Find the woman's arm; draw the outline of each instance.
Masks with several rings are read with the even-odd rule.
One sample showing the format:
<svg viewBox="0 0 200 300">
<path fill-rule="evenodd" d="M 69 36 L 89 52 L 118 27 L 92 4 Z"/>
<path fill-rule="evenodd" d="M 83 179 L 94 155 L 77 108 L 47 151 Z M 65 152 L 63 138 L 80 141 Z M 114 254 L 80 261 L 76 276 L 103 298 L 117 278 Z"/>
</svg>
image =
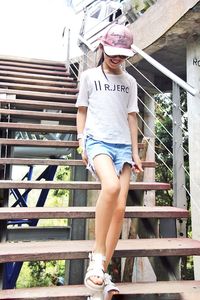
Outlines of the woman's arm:
<svg viewBox="0 0 200 300">
<path fill-rule="evenodd" d="M 137 172 L 142 172 L 143 170 L 141 161 L 139 157 L 138 148 L 138 127 L 137 116 L 136 112 L 133 112 L 128 114 L 128 119 L 131 136 L 132 146 L 132 151 L 133 159 L 135 163 L 134 171 Z"/>
<path fill-rule="evenodd" d="M 87 164 L 87 158 L 84 151 L 84 147 L 83 142 L 84 144 L 83 138 L 83 134 L 85 126 L 87 114 L 87 107 L 83 106 L 79 106 L 78 109 L 76 117 L 77 129 L 77 134 L 79 142 L 79 149 L 81 150 L 80 153 L 85 164 Z"/>
<path fill-rule="evenodd" d="M 78 109 L 76 117 L 77 129 L 77 133 L 80 134 L 78 135 L 83 134 L 85 126 L 86 119 L 87 113 L 87 107 L 83 106 L 79 106 L 81 107 L 78 107 Z"/>
</svg>

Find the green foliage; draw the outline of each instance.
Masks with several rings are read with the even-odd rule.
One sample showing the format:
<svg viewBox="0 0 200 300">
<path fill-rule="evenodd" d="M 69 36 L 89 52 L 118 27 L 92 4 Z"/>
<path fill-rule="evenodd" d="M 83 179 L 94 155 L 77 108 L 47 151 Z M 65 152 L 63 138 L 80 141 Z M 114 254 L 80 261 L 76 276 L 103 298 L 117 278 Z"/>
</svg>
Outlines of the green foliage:
<svg viewBox="0 0 200 300">
<path fill-rule="evenodd" d="M 65 265 L 65 261 L 39 261 L 37 262 L 28 262 L 24 263 L 20 275 L 17 282 L 17 288 L 33 287 L 40 286 L 45 286 L 58 285 L 59 279 L 60 277 L 64 277 Z"/>
<path fill-rule="evenodd" d="M 163 96 L 159 95 L 155 96 L 156 106 L 156 114 L 157 118 L 155 126 L 156 127 L 155 131 L 157 138 L 155 142 L 156 151 L 157 155 L 156 160 L 157 165 L 156 172 L 156 180 L 170 183 L 173 187 L 173 139 L 172 116 L 172 103 L 171 96 L 172 95 L 168 94 Z M 184 156 L 184 166 L 187 171 L 189 170 L 188 155 L 188 143 L 187 120 L 187 100 L 186 93 L 182 91 L 181 94 L 180 108 L 182 115 L 182 125 L 181 123 L 182 130 L 183 148 L 185 149 Z M 173 205 L 173 195 L 168 192 L 163 193 L 162 191 L 157 191 L 157 205 Z M 186 172 L 186 180 L 185 184 L 188 191 L 189 189 L 189 178 Z M 189 196 L 188 198 L 188 209 L 189 207 Z"/>
<path fill-rule="evenodd" d="M 172 186 L 173 179 L 173 175 L 172 170 L 173 166 L 172 153 L 172 136 L 168 133 L 172 133 L 172 106 L 171 101 L 168 97 L 168 94 L 166 97 L 159 95 L 155 96 L 156 105 L 156 109 L 155 107 L 157 117 L 155 125 L 155 133 L 157 137 L 155 144 L 155 150 L 157 154 L 156 159 L 156 165 L 157 163 L 156 172 L 156 180 L 162 182 L 169 182 Z M 157 205 L 172 205 L 172 200 L 173 202 L 172 195 L 168 191 L 164 192 L 159 190 L 156 195 L 157 195 Z"/>
<path fill-rule="evenodd" d="M 66 181 L 70 180 L 71 168 L 68 166 L 63 166 L 59 167 L 57 172 L 56 173 L 56 180 L 59 181 Z M 57 189 L 59 190 L 54 190 L 53 195 L 57 197 L 60 197 L 64 195 L 68 196 L 69 195 L 69 191 L 64 189 Z"/>
</svg>

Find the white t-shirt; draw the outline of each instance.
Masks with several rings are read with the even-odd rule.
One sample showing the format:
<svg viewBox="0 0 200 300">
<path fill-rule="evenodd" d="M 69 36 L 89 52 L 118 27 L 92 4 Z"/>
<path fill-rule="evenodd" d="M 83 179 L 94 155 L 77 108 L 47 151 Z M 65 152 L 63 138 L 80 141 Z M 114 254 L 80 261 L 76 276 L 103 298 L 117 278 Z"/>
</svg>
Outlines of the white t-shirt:
<svg viewBox="0 0 200 300">
<path fill-rule="evenodd" d="M 124 144 L 131 144 L 130 131 L 128 121 L 128 113 L 134 112 L 138 112 L 137 93 L 137 84 L 135 79 L 129 74 L 125 72 L 119 75 L 108 74 L 104 75 L 100 66 L 96 68 L 88 69 L 81 74 L 78 99 L 77 97 L 76 107 L 83 106 L 88 107 L 84 134 L 91 136 L 95 139 L 98 140 L 111 143 Z"/>
</svg>

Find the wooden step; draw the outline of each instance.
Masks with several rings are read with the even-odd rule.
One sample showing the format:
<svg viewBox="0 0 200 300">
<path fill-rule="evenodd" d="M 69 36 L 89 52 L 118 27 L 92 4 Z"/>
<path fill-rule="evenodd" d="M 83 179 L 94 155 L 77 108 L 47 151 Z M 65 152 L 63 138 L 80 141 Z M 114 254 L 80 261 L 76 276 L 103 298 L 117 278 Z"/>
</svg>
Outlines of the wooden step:
<svg viewBox="0 0 200 300">
<path fill-rule="evenodd" d="M 77 83 L 72 81 L 59 81 L 35 79 L 25 78 L 13 77 L 6 75 L 8 76 L 1 76 L 0 74 L 0 81 L 3 82 L 8 82 L 21 83 L 25 83 L 35 85 L 33 84 L 38 85 L 53 86 L 72 87 L 77 87 Z"/>
<path fill-rule="evenodd" d="M 49 124 L 47 125 L 43 124 L 25 123 L 13 123 L 1 122 L 1 129 L 8 129 L 12 131 L 22 131 L 31 132 L 54 133 L 76 133 L 77 131 L 76 126 L 62 125 L 53 125 Z"/>
<path fill-rule="evenodd" d="M 80 181 L 72 182 L 74 181 L 24 181 L 4 180 L 0 180 L 0 188 L 7 189 L 13 188 L 24 189 L 73 189 L 88 190 L 86 189 L 95 190 L 100 190 L 101 186 L 102 185 L 98 182 Z M 171 188 L 170 185 L 171 184 L 159 182 L 130 182 L 129 190 L 146 190 L 144 191 L 151 190 L 168 190 Z"/>
<path fill-rule="evenodd" d="M 31 140 L 13 139 L 8 139 L 0 138 L 0 145 L 5 145 L 20 146 L 24 146 L 29 147 L 27 146 L 45 147 L 62 147 L 73 148 L 77 148 L 79 145 L 78 141 L 70 141 L 52 140 Z M 139 149 L 143 149 L 144 148 L 144 144 L 143 143 L 139 143 L 138 146 Z"/>
<path fill-rule="evenodd" d="M 41 80 L 51 80 L 55 82 L 59 82 L 65 81 L 63 82 L 70 81 L 74 81 L 74 78 L 72 77 L 68 77 L 70 76 L 67 72 L 65 76 L 51 75 L 38 74 L 30 73 L 20 72 L 10 71 L 6 71 L 6 74 L 5 71 L 0 70 L 0 75 L 5 76 L 11 76 L 25 79 L 25 78 Z"/>
<path fill-rule="evenodd" d="M 4 82 L 0 81 L 0 88 L 7 88 L 10 90 L 23 90 L 27 91 L 46 92 L 52 93 L 71 94 L 77 94 L 79 89 L 71 87 L 54 87 L 50 86 L 36 85 L 16 83 Z"/>
<path fill-rule="evenodd" d="M 74 95 L 60 94 L 54 93 L 36 92 L 32 91 L 14 90 L 14 89 L 12 90 L 0 88 L 0 93 L 7 94 L 17 95 L 19 99 L 19 95 L 22 99 L 22 97 L 31 98 L 31 100 L 39 99 L 45 101 L 43 100 L 55 101 L 59 101 L 59 102 L 63 101 L 75 103 L 78 96 Z"/>
<path fill-rule="evenodd" d="M 86 259 L 93 248 L 94 242 L 93 240 L 81 240 L 63 241 L 55 240 L 57 241 L 29 242 L 12 243 L 4 242 L 0 244 L 0 263 L 20 261 L 56 260 L 75 259 Z M 139 239 L 119 240 L 116 249 L 114 253 L 114 257 L 143 257 L 166 256 L 191 256 L 200 255 L 200 241 L 194 240 L 187 238 L 152 238 L 150 239 Z"/>
<path fill-rule="evenodd" d="M 62 71 L 66 71 L 66 66 L 63 65 L 63 66 L 54 65 L 42 64 L 30 62 L 23 62 L 7 60 L 1 60 L 0 58 L 0 65 L 5 66 L 23 67 L 34 68 L 40 69 L 53 70 Z"/>
<path fill-rule="evenodd" d="M 64 76 L 68 75 L 67 71 L 65 70 L 60 71 L 54 70 L 39 69 L 35 67 L 31 68 L 25 67 L 6 66 L 0 64 L 0 70 L 4 70 L 5 74 L 7 71 L 24 72 L 31 73 L 35 73 L 51 75 L 59 75 Z"/>
<path fill-rule="evenodd" d="M 1 109 L 0 107 L 0 115 L 4 115 L 8 116 L 19 117 L 20 119 L 20 120 L 28 118 L 34 119 L 45 120 L 58 120 L 56 121 L 67 120 L 65 121 L 74 120 L 75 122 L 76 117 L 76 113 L 72 114 L 59 112 L 48 112 L 44 111 L 40 112 L 36 111 L 36 112 L 32 110 L 32 111 L 23 110 L 9 109 Z"/>
<path fill-rule="evenodd" d="M 14 146 L 33 147 L 46 147 L 65 148 L 77 148 L 79 144 L 78 141 L 70 141 L 52 140 L 30 140 L 12 139 L 1 139 L 0 137 L 0 145 L 9 145 Z"/>
<path fill-rule="evenodd" d="M 72 110 L 75 111 L 77 110 L 74 103 L 58 102 L 52 102 L 31 100 L 19 99 L 0 99 L 1 108 L 4 105 L 8 106 L 12 108 L 24 108 L 31 109 L 29 108 L 36 109 L 52 109 L 66 111 Z M 65 101 L 67 100 L 65 99 L 64 99 Z"/>
<path fill-rule="evenodd" d="M 49 165 L 68 166 L 84 166 L 84 164 L 82 160 L 78 160 L 62 159 L 35 159 L 17 158 L 0 158 L 0 164 L 7 165 L 9 164 L 14 165 Z M 142 164 L 143 168 L 155 168 L 156 165 L 155 162 L 151 161 L 142 161 Z"/>
<path fill-rule="evenodd" d="M 26 219 L 55 219 L 78 218 L 95 218 L 95 207 L 0 207 L 0 220 Z M 189 218 L 189 213 L 187 210 L 179 208 L 167 206 L 158 207 L 158 206 L 151 207 L 143 206 L 127 206 L 125 213 L 125 218 Z"/>
<path fill-rule="evenodd" d="M 189 291 L 180 293 L 180 298 L 181 296 L 180 300 L 198 300 L 199 296 L 199 292 L 197 288 L 197 292 L 194 291 L 188 292 Z"/>
<path fill-rule="evenodd" d="M 36 58 L 21 57 L 17 56 L 13 56 L 9 55 L 10 56 L 4 55 L 0 55 L 0 60 L 2 61 L 19 62 L 30 63 L 46 65 L 57 66 L 61 66 L 61 67 L 65 66 L 64 62 L 59 61 L 55 60 L 40 59 Z"/>
<path fill-rule="evenodd" d="M 184 298 L 180 300 L 198 300 L 200 292 L 200 281 L 188 280 L 181 281 L 165 281 L 149 282 L 127 283 L 116 283 L 120 290 L 120 295 L 146 295 L 181 294 L 183 293 Z M 35 299 L 42 300 L 48 299 L 77 300 L 86 300 L 89 295 L 88 290 L 82 285 L 67 285 L 63 286 L 39 287 L 32 288 L 28 288 L 7 290 L 0 290 L 0 299 L 3 300 L 20 300 L 31 300 Z M 189 294 L 189 298 L 185 297 Z M 191 295 L 195 298 L 190 297 Z"/>
</svg>

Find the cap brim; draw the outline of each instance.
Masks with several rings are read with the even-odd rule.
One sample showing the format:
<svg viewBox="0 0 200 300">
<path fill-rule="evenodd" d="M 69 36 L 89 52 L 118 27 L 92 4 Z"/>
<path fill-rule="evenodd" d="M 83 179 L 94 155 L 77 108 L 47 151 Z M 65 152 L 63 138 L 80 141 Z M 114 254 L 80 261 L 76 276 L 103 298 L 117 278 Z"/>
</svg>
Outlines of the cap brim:
<svg viewBox="0 0 200 300">
<path fill-rule="evenodd" d="M 103 45 L 104 51 L 108 56 L 112 56 L 119 55 L 130 57 L 134 55 L 134 52 L 130 49 L 121 48 L 117 47 L 107 46 L 109 45 Z"/>
</svg>

